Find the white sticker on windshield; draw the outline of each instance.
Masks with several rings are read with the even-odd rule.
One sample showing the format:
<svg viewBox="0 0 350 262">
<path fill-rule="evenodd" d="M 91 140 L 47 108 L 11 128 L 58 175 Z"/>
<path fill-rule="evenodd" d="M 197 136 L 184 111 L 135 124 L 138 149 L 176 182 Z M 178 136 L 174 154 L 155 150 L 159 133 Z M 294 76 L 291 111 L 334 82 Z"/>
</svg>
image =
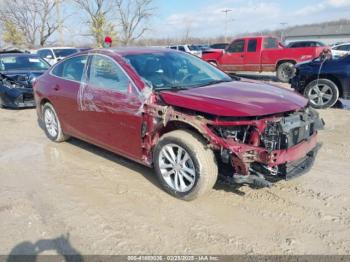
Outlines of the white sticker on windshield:
<svg viewBox="0 0 350 262">
<path fill-rule="evenodd" d="M 41 61 L 37 58 L 29 58 L 29 62 L 32 63 L 38 63 Z"/>
</svg>

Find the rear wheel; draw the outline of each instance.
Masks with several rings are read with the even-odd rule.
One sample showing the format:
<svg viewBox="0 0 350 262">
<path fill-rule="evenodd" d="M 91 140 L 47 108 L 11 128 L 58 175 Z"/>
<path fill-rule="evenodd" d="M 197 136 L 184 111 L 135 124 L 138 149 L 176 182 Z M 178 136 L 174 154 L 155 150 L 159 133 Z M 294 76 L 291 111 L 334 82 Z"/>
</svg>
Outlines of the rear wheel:
<svg viewBox="0 0 350 262">
<path fill-rule="evenodd" d="M 46 134 L 49 139 L 55 142 L 61 142 L 66 141 L 70 137 L 64 134 L 62 129 L 61 124 L 57 116 L 57 114 L 54 108 L 51 103 L 46 103 L 43 107 L 42 113 L 43 111 L 44 129 Z"/>
<path fill-rule="evenodd" d="M 279 81 L 286 83 L 288 83 L 290 79 L 294 76 L 295 72 L 295 68 L 293 63 L 289 62 L 285 62 L 283 63 L 282 63 L 278 66 L 276 74 Z"/>
<path fill-rule="evenodd" d="M 218 174 L 218 169 L 213 151 L 211 149 L 207 148 L 204 142 L 197 134 L 190 132 L 181 130 L 177 130 L 164 135 L 159 141 L 154 151 L 154 167 L 159 181 L 165 191 L 178 198 L 185 200 L 192 200 L 210 191 L 216 182 Z"/>
<path fill-rule="evenodd" d="M 339 90 L 335 83 L 330 80 L 326 79 L 318 79 L 320 80 L 315 80 L 309 83 L 305 89 L 304 92 L 304 96 L 308 98 L 311 106 L 317 109 L 322 109 L 332 107 L 337 101 L 339 97 Z"/>
</svg>

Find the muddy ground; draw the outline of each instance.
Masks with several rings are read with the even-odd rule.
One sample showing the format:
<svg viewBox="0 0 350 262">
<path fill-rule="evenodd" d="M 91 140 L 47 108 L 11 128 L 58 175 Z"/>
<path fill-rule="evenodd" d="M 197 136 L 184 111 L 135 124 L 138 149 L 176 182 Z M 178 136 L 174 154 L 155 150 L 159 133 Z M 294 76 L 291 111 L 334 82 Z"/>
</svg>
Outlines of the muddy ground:
<svg viewBox="0 0 350 262">
<path fill-rule="evenodd" d="M 0 110 L 0 254 L 38 253 L 123 254 L 307 254 L 350 254 L 350 111 L 333 109 L 320 112 L 328 126 L 320 134 L 320 140 L 324 143 L 312 172 L 289 182 L 281 181 L 272 188 L 256 190 L 245 186 L 234 190 L 222 185 L 217 185 L 210 195 L 193 202 L 184 202 L 173 198 L 162 191 L 158 185 L 152 170 L 113 154 L 75 139 L 59 145 L 49 141 L 37 124 L 35 110 Z"/>
</svg>

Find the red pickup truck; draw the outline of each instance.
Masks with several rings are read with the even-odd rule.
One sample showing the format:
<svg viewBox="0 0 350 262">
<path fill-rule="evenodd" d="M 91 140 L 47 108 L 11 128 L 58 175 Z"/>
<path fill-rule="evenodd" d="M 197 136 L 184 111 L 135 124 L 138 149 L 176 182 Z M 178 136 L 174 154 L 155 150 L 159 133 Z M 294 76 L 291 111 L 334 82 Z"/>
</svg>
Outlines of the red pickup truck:
<svg viewBox="0 0 350 262">
<path fill-rule="evenodd" d="M 286 48 L 282 45 L 277 38 L 269 36 L 261 36 L 257 37 L 247 37 L 235 39 L 225 50 L 210 50 L 203 52 L 202 59 L 215 65 L 222 70 L 226 72 L 249 71 L 263 71 L 276 72 L 278 79 L 283 82 L 288 82 L 294 73 L 294 65 L 297 63 L 307 61 L 319 56 L 325 47 Z"/>
</svg>

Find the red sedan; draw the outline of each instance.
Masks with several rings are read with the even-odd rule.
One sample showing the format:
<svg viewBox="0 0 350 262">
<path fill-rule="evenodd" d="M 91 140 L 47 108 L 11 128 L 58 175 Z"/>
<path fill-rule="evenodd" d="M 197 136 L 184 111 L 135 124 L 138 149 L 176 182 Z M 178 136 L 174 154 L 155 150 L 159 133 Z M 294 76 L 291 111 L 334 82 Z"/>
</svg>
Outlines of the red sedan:
<svg viewBox="0 0 350 262">
<path fill-rule="evenodd" d="M 308 106 L 308 101 L 296 93 L 277 87 L 261 83 L 239 79 L 233 79 L 213 66 L 194 56 L 181 52 L 165 49 L 127 49 L 97 50 L 76 54 L 60 62 L 38 79 L 34 86 L 38 117 L 49 139 L 60 143 L 72 136 L 104 148 L 143 164 L 154 168 L 162 186 L 168 193 L 185 200 L 191 200 L 209 191 L 214 186 L 220 173 L 225 180 L 233 183 L 252 184 L 269 187 L 271 178 L 289 178 L 305 172 L 311 167 L 318 148 L 317 137 L 317 130 L 323 128 L 323 122 L 315 111 Z M 219 172 L 222 166 L 227 167 L 224 172 Z"/>
</svg>

